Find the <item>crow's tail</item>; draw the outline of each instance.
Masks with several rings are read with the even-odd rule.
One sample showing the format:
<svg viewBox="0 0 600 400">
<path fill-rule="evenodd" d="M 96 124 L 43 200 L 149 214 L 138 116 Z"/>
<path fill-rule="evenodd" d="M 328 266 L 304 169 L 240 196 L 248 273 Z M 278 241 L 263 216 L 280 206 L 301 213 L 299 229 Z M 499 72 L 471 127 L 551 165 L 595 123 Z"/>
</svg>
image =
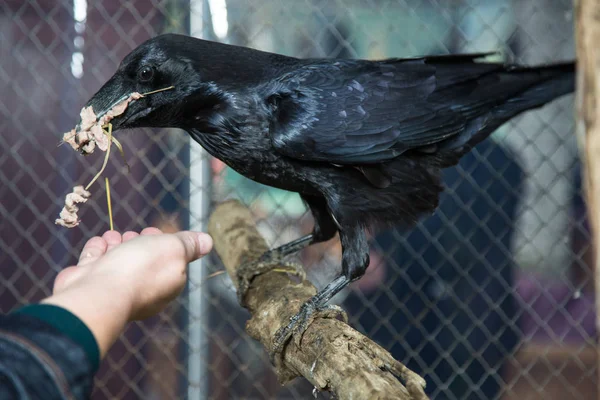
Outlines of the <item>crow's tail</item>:
<svg viewBox="0 0 600 400">
<path fill-rule="evenodd" d="M 542 67 L 515 67 L 506 71 L 514 80 L 516 85 L 524 85 L 523 89 L 493 109 L 478 122 L 486 126 L 467 140 L 470 148 L 488 136 L 501 125 L 522 112 L 540 107 L 563 95 L 573 92 L 575 88 L 575 62 L 550 65 Z M 506 84 L 510 85 L 510 78 Z"/>
</svg>

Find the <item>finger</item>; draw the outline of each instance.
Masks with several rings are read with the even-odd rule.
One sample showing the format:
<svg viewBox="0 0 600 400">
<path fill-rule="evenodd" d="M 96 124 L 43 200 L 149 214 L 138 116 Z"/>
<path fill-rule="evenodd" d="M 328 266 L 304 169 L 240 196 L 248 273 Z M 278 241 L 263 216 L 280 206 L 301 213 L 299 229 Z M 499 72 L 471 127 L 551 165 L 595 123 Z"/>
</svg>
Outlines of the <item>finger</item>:
<svg viewBox="0 0 600 400">
<path fill-rule="evenodd" d="M 153 227 L 147 227 L 141 231 L 140 235 L 144 236 L 153 235 L 158 235 L 163 233 L 160 229 Z"/>
<path fill-rule="evenodd" d="M 102 236 L 102 238 L 106 241 L 107 245 L 107 250 L 105 251 L 108 251 L 122 243 L 122 236 L 119 232 L 115 231 L 106 231 Z"/>
<path fill-rule="evenodd" d="M 80 267 L 96 261 L 103 255 L 107 252 L 108 244 L 104 238 L 95 236 L 88 240 L 84 246 L 80 255 L 79 260 L 77 266 Z"/>
<path fill-rule="evenodd" d="M 205 233 L 197 233 L 197 238 L 199 243 L 199 247 L 200 255 L 203 256 L 207 254 L 212 250 L 213 244 L 213 240 L 211 236 L 209 234 Z"/>
<path fill-rule="evenodd" d="M 123 234 L 122 239 L 123 243 L 124 243 L 130 240 L 139 236 L 140 234 L 136 232 L 130 231 L 128 231 Z"/>
<path fill-rule="evenodd" d="M 185 250 L 186 261 L 189 262 L 193 261 L 207 254 L 212 250 L 213 242 L 211 236 L 205 233 L 183 231 L 175 234 L 175 236 L 179 238 L 183 245 Z"/>
</svg>

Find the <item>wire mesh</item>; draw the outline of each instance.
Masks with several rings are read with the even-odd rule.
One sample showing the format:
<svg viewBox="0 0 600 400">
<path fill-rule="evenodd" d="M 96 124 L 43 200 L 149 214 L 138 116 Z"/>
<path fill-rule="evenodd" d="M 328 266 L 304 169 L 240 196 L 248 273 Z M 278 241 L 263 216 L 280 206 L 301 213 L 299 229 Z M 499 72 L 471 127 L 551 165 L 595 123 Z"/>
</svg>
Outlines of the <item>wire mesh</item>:
<svg viewBox="0 0 600 400">
<path fill-rule="evenodd" d="M 371 266 L 366 276 L 334 300 L 347 309 L 352 323 L 428 380 L 428 392 L 434 399 L 591 399 L 597 392 L 595 312 L 588 223 L 581 193 L 580 165 L 573 131 L 572 96 L 567 96 L 541 109 L 521 116 L 504 126 L 444 175 L 447 188 L 438 211 L 409 232 L 390 230 L 372 236 Z M 69 232 L 52 224 L 71 185 L 87 181 L 98 169 L 101 159 L 81 157 L 65 146 L 55 147 L 61 135 L 75 124 L 79 109 L 113 72 L 123 56 L 147 38 L 166 32 L 177 32 L 299 57 L 378 58 L 466 52 L 496 51 L 492 59 L 531 64 L 573 59 L 574 53 L 572 2 L 568 0 L 422 0 L 299 0 L 173 0 L 89 2 L 85 0 L 5 0 L 0 3 L 0 263 L 0 312 L 47 297 L 56 273 L 72 262 L 86 239 L 108 229 L 103 187 L 95 186 L 92 200 L 82 210 L 83 224 Z M 301 379 L 281 389 L 263 349 L 243 332 L 247 313 L 237 305 L 231 283 L 225 275 L 206 281 L 207 274 L 220 268 L 218 259 L 209 257 L 191 278 L 186 293 L 165 312 L 149 321 L 132 324 L 108 354 L 96 379 L 93 398 L 300 399 L 311 397 L 312 388 Z M 154 225 L 168 231 L 203 226 L 213 204 L 228 198 L 237 197 L 250 206 L 270 244 L 277 245 L 311 231 L 311 220 L 297 195 L 254 184 L 205 155 L 181 130 L 137 130 L 121 136 L 131 169 L 129 174 L 116 156 L 109 163 L 115 224 L 121 232 Z M 335 240 L 311 247 L 300 255 L 312 281 L 321 286 L 339 270 L 340 246 Z"/>
</svg>

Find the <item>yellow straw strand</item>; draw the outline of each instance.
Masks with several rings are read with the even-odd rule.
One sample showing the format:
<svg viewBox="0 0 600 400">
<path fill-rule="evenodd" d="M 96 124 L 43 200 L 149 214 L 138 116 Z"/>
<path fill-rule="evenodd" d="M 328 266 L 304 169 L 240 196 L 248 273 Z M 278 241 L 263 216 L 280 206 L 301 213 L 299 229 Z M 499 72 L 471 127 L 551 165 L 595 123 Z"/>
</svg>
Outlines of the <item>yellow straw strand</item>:
<svg viewBox="0 0 600 400">
<path fill-rule="evenodd" d="M 128 163 L 122 146 L 120 142 L 113 136 L 112 139 L 112 141 L 118 149 L 123 159 L 123 161 L 127 168 L 128 174 L 131 170 L 130 166 Z"/>
<path fill-rule="evenodd" d="M 107 132 L 109 146 L 108 144 L 108 146 L 103 164 L 100 171 L 98 172 L 92 180 L 85 188 L 85 190 L 88 190 L 91 185 L 97 180 L 104 170 L 106 168 L 108 160 L 110 153 L 112 141 L 112 124 L 108 124 L 108 134 Z"/>
<path fill-rule="evenodd" d="M 144 96 L 157 93 L 160 92 L 173 89 L 175 88 L 175 86 L 172 86 L 168 87 L 152 91 L 140 94 L 142 95 L 140 96 Z"/>
<path fill-rule="evenodd" d="M 108 209 L 109 222 L 110 230 L 114 230 L 113 219 L 112 213 L 111 198 L 110 190 L 109 181 L 107 177 L 105 177 L 106 192 Z"/>
<path fill-rule="evenodd" d="M 224 274 L 227 271 L 223 270 L 219 270 L 209 275 L 201 282 L 200 286 L 204 285 L 206 283 L 211 279 L 217 276 Z"/>
</svg>

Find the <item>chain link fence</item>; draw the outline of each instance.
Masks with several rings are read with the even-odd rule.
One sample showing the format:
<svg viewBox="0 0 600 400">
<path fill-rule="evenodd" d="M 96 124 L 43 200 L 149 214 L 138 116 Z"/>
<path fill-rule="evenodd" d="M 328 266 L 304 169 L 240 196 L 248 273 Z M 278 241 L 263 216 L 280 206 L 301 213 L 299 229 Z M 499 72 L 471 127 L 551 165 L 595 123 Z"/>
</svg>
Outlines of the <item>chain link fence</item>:
<svg viewBox="0 0 600 400">
<path fill-rule="evenodd" d="M 597 395 L 596 336 L 589 228 L 581 192 L 580 164 L 573 132 L 573 96 L 567 96 L 539 110 L 520 116 L 496 132 L 444 175 L 447 189 L 438 212 L 409 232 L 392 230 L 372 236 L 372 263 L 366 277 L 334 299 L 348 310 L 351 324 L 391 351 L 394 356 L 428 379 L 428 393 L 435 399 L 592 399 Z M 72 263 L 86 239 L 109 228 L 102 185 L 94 186 L 92 200 L 82 208 L 82 225 L 69 231 L 52 224 L 70 187 L 88 181 L 102 162 L 99 156 L 81 157 L 66 146 L 56 147 L 61 135 L 75 125 L 81 106 L 114 71 L 123 56 L 147 38 L 166 32 L 176 32 L 301 57 L 378 58 L 465 52 L 498 51 L 491 59 L 534 64 L 574 58 L 572 0 L 297 0 L 105 0 L 1 0 L 0 7 L 0 312 L 47 297 L 56 273 Z M 188 289 L 166 312 L 146 322 L 132 324 L 107 356 L 97 377 L 93 399 L 307 399 L 313 389 L 301 379 L 281 389 L 263 349 L 243 332 L 247 313 L 239 307 L 227 276 L 208 277 L 221 268 L 218 259 L 209 257 L 191 269 Z M 115 223 L 118 230 L 139 230 L 151 224 L 168 231 L 191 228 L 202 229 L 213 205 L 227 198 L 238 198 L 250 206 L 270 244 L 277 245 L 311 231 L 311 220 L 297 195 L 254 184 L 209 157 L 180 130 L 137 130 L 120 134 L 131 172 L 114 156 L 106 173 L 111 179 Z M 312 280 L 321 287 L 339 269 L 340 246 L 335 240 L 306 249 L 300 256 Z"/>
</svg>

